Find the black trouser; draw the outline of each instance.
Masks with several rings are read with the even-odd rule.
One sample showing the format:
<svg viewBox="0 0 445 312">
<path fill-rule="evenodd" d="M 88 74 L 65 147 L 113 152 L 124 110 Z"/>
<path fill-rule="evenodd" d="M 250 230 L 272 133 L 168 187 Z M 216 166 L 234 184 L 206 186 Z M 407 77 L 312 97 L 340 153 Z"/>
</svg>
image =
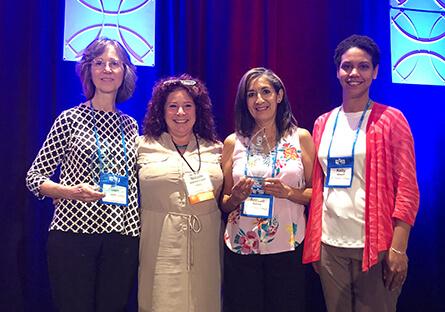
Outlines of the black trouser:
<svg viewBox="0 0 445 312">
<path fill-rule="evenodd" d="M 224 312 L 252 312 L 278 311 L 282 312 L 291 311 L 305 311 L 305 268 L 302 263 L 302 251 L 303 247 L 301 244 L 296 251 L 285 252 L 276 254 L 260 255 L 240 255 L 232 252 L 225 246 L 224 261 L 223 302 Z"/>
<path fill-rule="evenodd" d="M 138 248 L 139 238 L 114 233 L 96 234 L 85 234 L 57 231 L 50 231 L 48 239 L 48 262 L 49 274 L 55 306 L 59 312 L 73 311 L 77 312 L 102 311 L 107 312 L 124 311 L 127 301 L 135 282 L 138 264 Z"/>
</svg>

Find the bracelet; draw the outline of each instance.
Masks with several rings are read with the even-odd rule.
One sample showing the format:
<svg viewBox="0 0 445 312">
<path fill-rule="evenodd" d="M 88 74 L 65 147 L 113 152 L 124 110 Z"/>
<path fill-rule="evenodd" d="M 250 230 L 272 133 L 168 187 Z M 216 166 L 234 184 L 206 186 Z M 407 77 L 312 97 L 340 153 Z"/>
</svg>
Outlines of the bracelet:
<svg viewBox="0 0 445 312">
<path fill-rule="evenodd" d="M 403 252 L 394 248 L 395 247 L 390 247 L 390 250 L 397 254 L 401 255 L 405 255 L 406 253 L 407 252 Z"/>
</svg>

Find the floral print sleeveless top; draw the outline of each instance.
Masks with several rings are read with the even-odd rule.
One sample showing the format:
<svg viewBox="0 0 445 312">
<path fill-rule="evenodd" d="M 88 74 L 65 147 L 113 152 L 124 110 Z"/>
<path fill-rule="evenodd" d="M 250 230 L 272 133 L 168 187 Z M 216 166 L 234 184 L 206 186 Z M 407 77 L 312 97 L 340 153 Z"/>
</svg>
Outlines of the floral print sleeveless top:
<svg viewBox="0 0 445 312">
<path fill-rule="evenodd" d="M 294 250 L 304 240 L 306 219 L 304 212 L 305 206 L 286 199 L 274 198 L 272 218 L 268 219 L 240 216 L 240 206 L 230 213 L 228 219 L 224 235 L 224 240 L 227 247 L 235 253 L 246 255 L 253 254 L 272 254 Z M 283 138 L 278 142 L 275 169 L 275 178 L 279 178 L 284 183 L 294 188 L 301 189 L 305 188 L 304 170 L 302 160 L 302 155 L 298 133 L 296 129 L 291 134 Z M 232 172 L 235 185 L 244 174 L 247 158 L 246 152 L 249 145 L 249 138 L 237 135 L 233 155 L 233 163 Z M 272 169 L 264 176 L 271 177 Z M 271 152 L 269 157 L 273 156 Z"/>
</svg>

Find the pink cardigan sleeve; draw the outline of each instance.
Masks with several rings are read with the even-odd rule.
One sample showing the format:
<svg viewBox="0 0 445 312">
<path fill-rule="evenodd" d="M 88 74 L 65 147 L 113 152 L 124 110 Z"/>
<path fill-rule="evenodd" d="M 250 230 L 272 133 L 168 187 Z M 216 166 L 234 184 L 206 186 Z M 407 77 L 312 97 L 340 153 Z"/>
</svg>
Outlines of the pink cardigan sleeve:
<svg viewBox="0 0 445 312">
<path fill-rule="evenodd" d="M 403 114 L 398 110 L 390 136 L 390 142 L 393 155 L 393 179 L 395 194 L 395 205 L 392 217 L 401 220 L 413 226 L 418 210 L 419 204 L 419 193 L 416 174 L 416 168 L 413 137 L 407 121 Z"/>
<path fill-rule="evenodd" d="M 400 111 L 392 107 L 375 103 L 371 113 L 367 131 L 366 164 L 366 200 L 365 223 L 365 242 L 362 267 L 364 272 L 378 262 L 378 256 L 380 252 L 388 250 L 392 241 L 394 226 L 394 217 L 411 225 L 413 224 L 418 210 L 419 200 L 419 194 L 416 175 L 413 138 L 407 121 Z"/>
</svg>

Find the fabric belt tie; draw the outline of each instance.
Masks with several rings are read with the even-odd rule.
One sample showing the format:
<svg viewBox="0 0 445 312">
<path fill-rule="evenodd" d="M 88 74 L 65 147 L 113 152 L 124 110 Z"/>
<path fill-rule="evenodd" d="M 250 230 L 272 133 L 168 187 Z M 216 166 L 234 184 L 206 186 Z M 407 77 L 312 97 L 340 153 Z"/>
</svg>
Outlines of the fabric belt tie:
<svg viewBox="0 0 445 312">
<path fill-rule="evenodd" d="M 200 232 L 202 227 L 201 223 L 199 219 L 196 215 L 190 214 L 186 214 L 170 212 L 169 214 L 182 217 L 185 222 L 181 222 L 180 226 L 178 230 L 180 232 L 186 232 L 187 238 L 187 271 L 190 271 L 193 264 L 193 252 L 192 237 L 191 239 L 192 232 L 196 233 Z"/>
</svg>

